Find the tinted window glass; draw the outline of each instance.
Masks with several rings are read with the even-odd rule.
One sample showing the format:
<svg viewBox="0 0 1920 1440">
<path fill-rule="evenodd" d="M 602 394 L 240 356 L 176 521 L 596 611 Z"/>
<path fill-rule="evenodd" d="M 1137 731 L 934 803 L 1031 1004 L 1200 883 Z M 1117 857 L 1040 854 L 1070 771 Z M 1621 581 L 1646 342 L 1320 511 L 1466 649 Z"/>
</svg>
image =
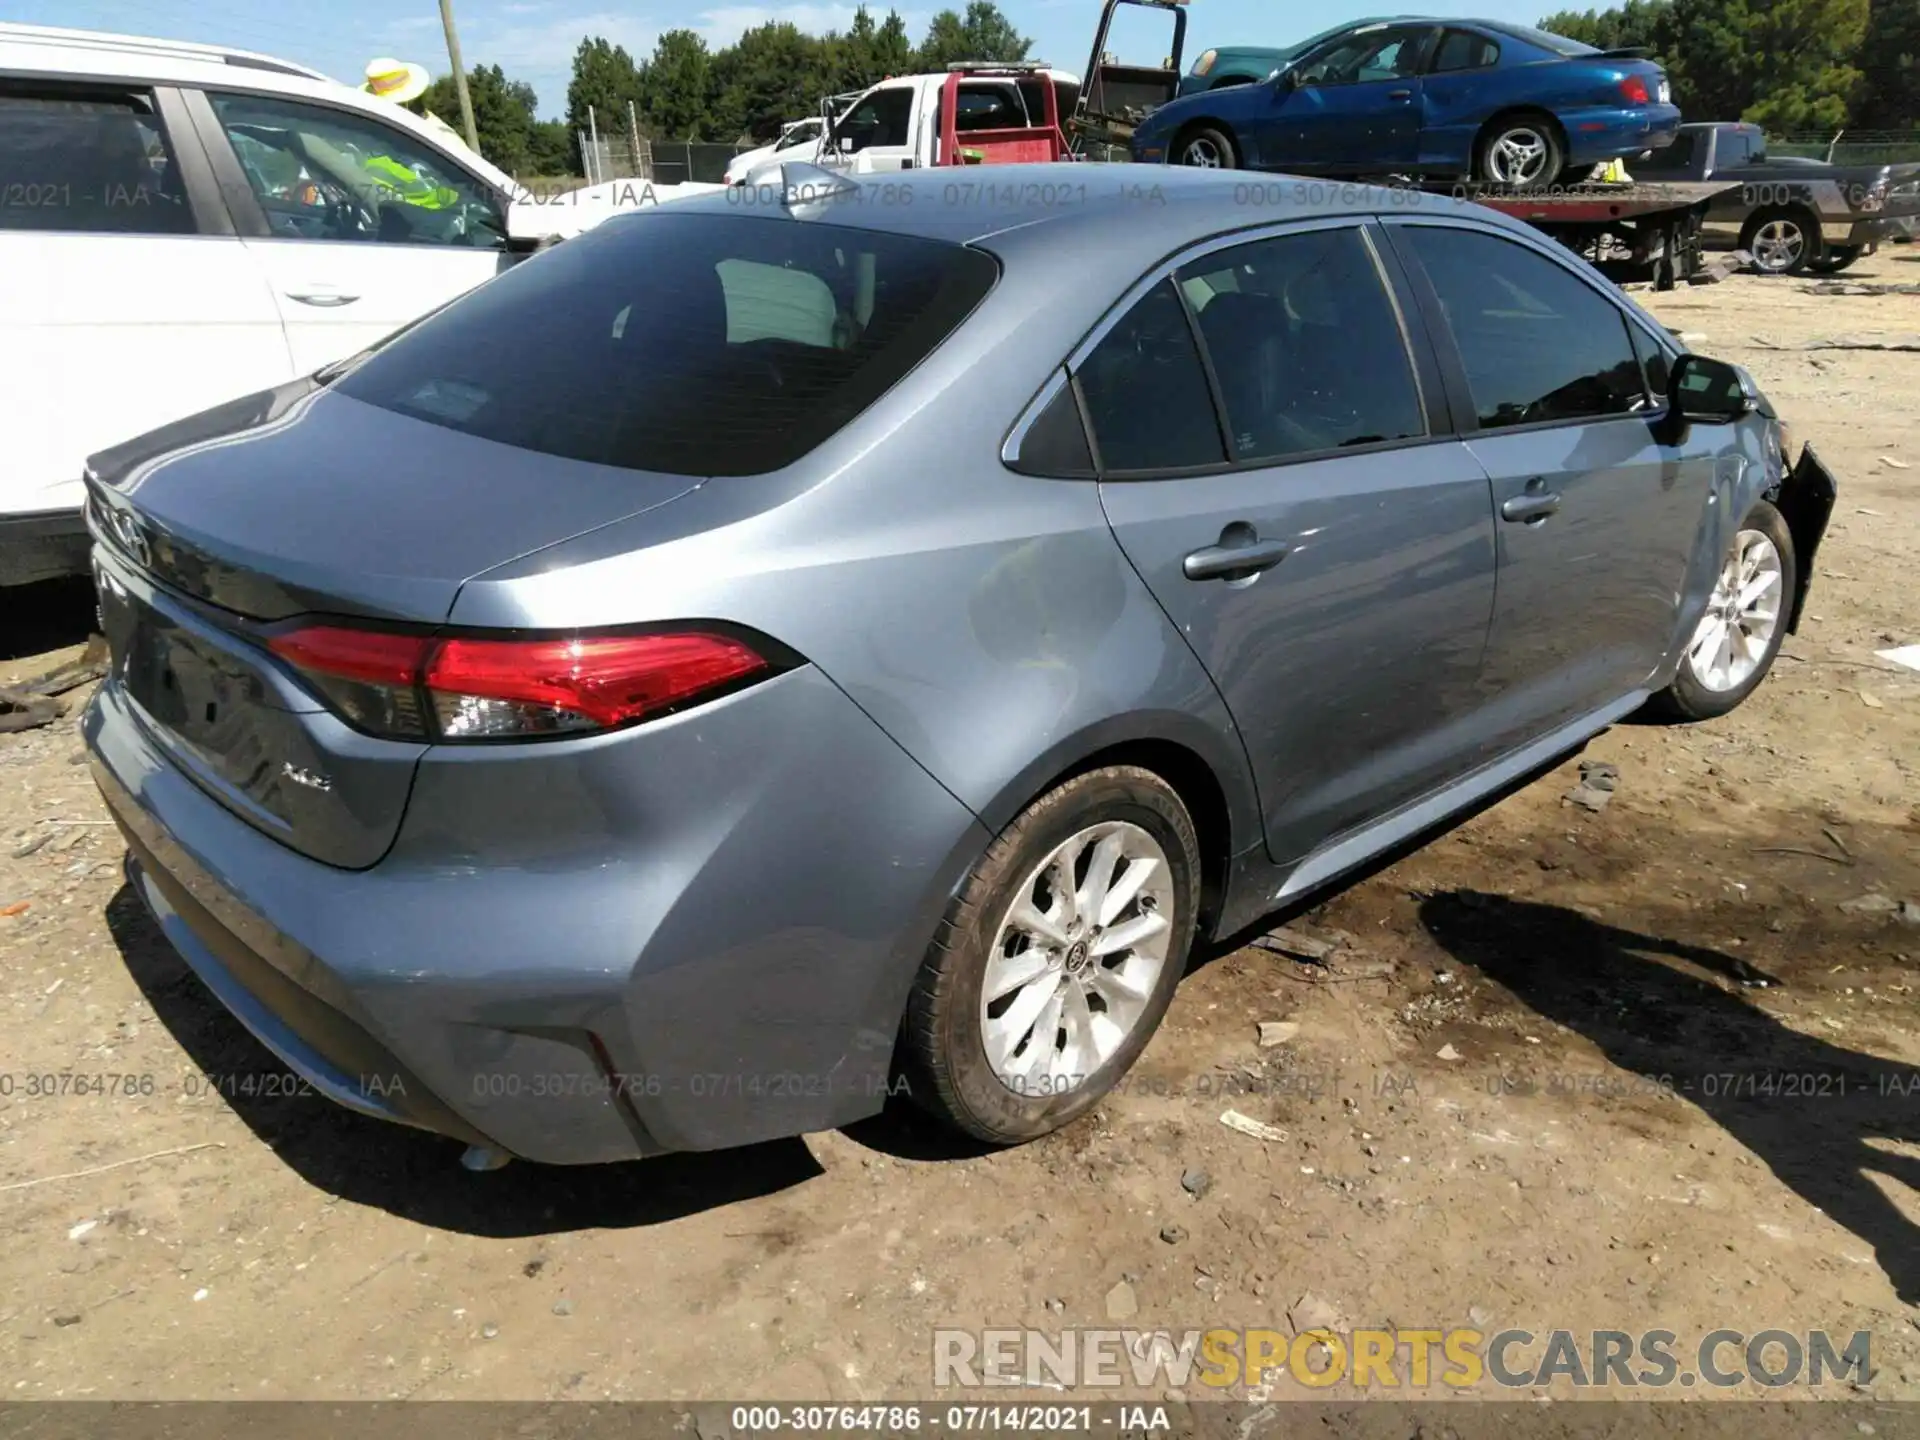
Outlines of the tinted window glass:
<svg viewBox="0 0 1920 1440">
<path fill-rule="evenodd" d="M 144 98 L 9 85 L 0 95 L 0 230 L 67 231 L 132 234 L 190 234 L 196 228 L 164 130 Z"/>
<path fill-rule="evenodd" d="M 1071 386 L 1062 386 L 1034 420 L 1022 439 L 1014 468 L 1026 474 L 1068 477 L 1090 476 L 1093 472 L 1092 456 Z"/>
<path fill-rule="evenodd" d="M 286 238 L 503 248 L 506 227 L 497 197 L 475 178 L 427 144 L 372 118 L 276 98 L 217 94 L 210 99 L 274 235 Z"/>
<path fill-rule="evenodd" d="M 1159 283 L 1130 310 L 1100 342 L 1077 372 L 1102 467 L 1108 471 L 1162 470 L 1223 463 L 1224 453 L 1210 391 L 1181 298 L 1170 280 Z"/>
<path fill-rule="evenodd" d="M 1641 358 L 1648 392 L 1652 402 L 1656 406 L 1664 404 L 1669 388 L 1671 369 L 1671 362 L 1665 350 L 1655 340 L 1634 327 L 1631 331 L 1633 342 Z"/>
<path fill-rule="evenodd" d="M 914 90 L 908 87 L 894 87 L 876 92 L 853 109 L 838 125 L 837 133 L 842 148 L 851 151 L 877 146 L 905 146 L 908 142 Z"/>
<path fill-rule="evenodd" d="M 1446 33 L 1436 53 L 1432 68 L 1436 72 L 1483 68 L 1493 65 L 1498 59 L 1498 46 L 1486 37 L 1466 31 L 1453 30 Z"/>
<path fill-rule="evenodd" d="M 1561 35 L 1518 24 L 1502 24 L 1499 28 L 1503 31 L 1549 52 L 1569 57 L 1602 53 L 1597 48 Z"/>
<path fill-rule="evenodd" d="M 1647 407 L 1640 369 L 1621 311 L 1567 269 L 1521 245 L 1478 232 L 1410 225 L 1399 232 L 1412 247 L 1437 292 L 1465 366 L 1480 425 L 1487 428 L 1627 413 Z"/>
<path fill-rule="evenodd" d="M 1418 393 L 1396 315 L 1376 267 L 1358 229 L 1335 229 L 1279 237 L 1212 254 L 1184 268 L 1178 277 L 1197 318 L 1224 402 L 1234 460 L 1250 461 L 1420 436 L 1425 430 Z"/>
<path fill-rule="evenodd" d="M 519 448 L 621 467 L 694 475 L 758 474 L 793 463 L 854 418 L 943 341 L 992 287 L 998 267 L 984 252 L 914 237 L 763 217 L 655 212 L 615 219 L 499 277 L 378 351 L 338 383 L 340 392 L 391 410 Z"/>
<path fill-rule="evenodd" d="M 1352 84 L 1399 78 L 1417 73 L 1427 31 L 1423 28 L 1367 32 L 1331 46 L 1309 62 L 1299 73 L 1300 83 L 1310 85 Z"/>
<path fill-rule="evenodd" d="M 1022 127 L 1028 123 L 1023 98 L 1011 85 L 1002 86 L 962 88 L 956 97 L 955 123 L 957 131 L 963 132 L 979 130 Z"/>
<path fill-rule="evenodd" d="M 1679 172 L 1687 170 L 1693 164 L 1697 135 L 1693 132 L 1681 131 L 1669 146 L 1652 151 L 1647 157 L 1635 160 L 1632 169 L 1637 172 Z"/>
</svg>

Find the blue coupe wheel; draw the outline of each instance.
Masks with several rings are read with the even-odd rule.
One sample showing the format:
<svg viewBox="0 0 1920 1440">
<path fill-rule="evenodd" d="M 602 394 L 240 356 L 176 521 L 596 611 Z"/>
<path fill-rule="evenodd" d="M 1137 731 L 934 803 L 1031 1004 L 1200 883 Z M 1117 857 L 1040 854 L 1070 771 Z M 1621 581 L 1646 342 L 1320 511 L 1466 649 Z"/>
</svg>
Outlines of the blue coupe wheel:
<svg viewBox="0 0 1920 1440">
<path fill-rule="evenodd" d="M 1487 183 L 1516 188 L 1551 184 L 1559 177 L 1564 166 L 1563 150 L 1555 127 L 1543 117 L 1525 115 L 1494 122 L 1483 139 L 1479 151 L 1476 178 Z"/>
<path fill-rule="evenodd" d="M 1210 127 L 1199 127 L 1184 133 L 1173 148 L 1173 163 L 1201 168 L 1238 168 L 1238 158 L 1232 139 L 1220 130 Z"/>
</svg>

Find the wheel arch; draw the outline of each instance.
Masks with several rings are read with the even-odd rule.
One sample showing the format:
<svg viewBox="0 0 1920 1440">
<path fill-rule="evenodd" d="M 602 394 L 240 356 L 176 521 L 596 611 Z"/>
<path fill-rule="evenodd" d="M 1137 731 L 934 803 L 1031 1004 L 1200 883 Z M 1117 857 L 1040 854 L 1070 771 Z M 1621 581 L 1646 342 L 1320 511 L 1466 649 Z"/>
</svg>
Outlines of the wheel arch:
<svg viewBox="0 0 1920 1440">
<path fill-rule="evenodd" d="M 1196 934 L 1207 935 L 1221 914 L 1233 856 L 1262 842 L 1260 815 L 1237 739 L 1215 736 L 1187 717 L 1161 717 L 1152 726 L 1123 723 L 1097 725 L 1049 751 L 1011 780 L 980 814 L 982 825 L 996 835 L 1036 800 L 1080 775 L 1115 765 L 1137 766 L 1163 779 L 1187 807 L 1201 851 L 1202 892 Z"/>
<path fill-rule="evenodd" d="M 1224 136 L 1232 148 L 1232 154 L 1236 169 L 1243 158 L 1240 142 L 1234 128 L 1230 123 L 1210 115 L 1195 116 L 1181 125 L 1169 142 L 1168 164 L 1178 164 L 1177 153 L 1186 140 L 1199 130 L 1212 130 Z M 1243 88 L 1238 86 L 1216 87 L 1228 90 Z"/>
</svg>

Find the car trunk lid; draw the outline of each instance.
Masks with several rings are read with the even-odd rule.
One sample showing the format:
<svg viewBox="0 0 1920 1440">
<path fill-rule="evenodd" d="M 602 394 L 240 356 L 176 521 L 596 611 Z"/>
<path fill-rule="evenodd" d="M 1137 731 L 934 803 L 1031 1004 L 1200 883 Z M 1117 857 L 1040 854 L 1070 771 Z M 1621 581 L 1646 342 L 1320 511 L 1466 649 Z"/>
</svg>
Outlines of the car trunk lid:
<svg viewBox="0 0 1920 1440">
<path fill-rule="evenodd" d="M 364 735 L 330 710 L 297 672 L 268 652 L 268 642 L 295 616 L 355 617 L 427 631 L 443 622 L 466 577 L 663 503 L 696 487 L 694 480 L 543 457 L 531 476 L 524 453 L 298 383 L 226 406 L 93 458 L 89 463 L 88 506 L 103 627 L 112 654 L 109 683 L 121 688 L 157 747 L 206 792 L 261 832 L 316 860 L 351 869 L 376 864 L 397 834 L 423 743 Z"/>
</svg>

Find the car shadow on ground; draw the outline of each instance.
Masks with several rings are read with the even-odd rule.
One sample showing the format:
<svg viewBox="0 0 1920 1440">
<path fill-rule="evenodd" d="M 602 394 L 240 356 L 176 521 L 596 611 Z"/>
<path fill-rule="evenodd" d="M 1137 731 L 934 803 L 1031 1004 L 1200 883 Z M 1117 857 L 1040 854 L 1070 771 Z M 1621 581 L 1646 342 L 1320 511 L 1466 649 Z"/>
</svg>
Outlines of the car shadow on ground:
<svg viewBox="0 0 1920 1440">
<path fill-rule="evenodd" d="M 494 1172 L 470 1173 L 459 1165 L 460 1143 L 350 1112 L 289 1082 L 288 1069 L 227 1012 L 171 948 L 131 889 L 123 885 L 106 906 L 106 923 L 131 975 L 162 1023 L 186 1052 L 189 1075 L 176 1077 L 197 1106 L 228 1108 L 308 1183 L 331 1194 L 437 1228 L 492 1238 L 514 1238 L 592 1228 L 618 1229 L 653 1225 L 788 1189 L 825 1173 L 801 1139 L 791 1139 L 716 1153 L 676 1155 L 613 1165 L 563 1167 L 516 1163 Z M 216 1094 L 202 1077 L 220 1077 Z"/>
<path fill-rule="evenodd" d="M 1616 1065 L 1671 1088 L 1714 1120 L 1798 1195 L 1874 1248 L 1880 1265 L 1905 1304 L 1920 1304 L 1920 1230 L 1900 1213 L 1873 1177 L 1920 1190 L 1920 1162 L 1872 1142 L 1920 1144 L 1920 1071 L 1795 1031 L 1747 1000 L 1740 988 L 1772 980 L 1747 963 L 1719 950 L 1609 925 L 1566 908 L 1459 889 L 1434 895 L 1421 905 L 1421 922 L 1439 944 L 1541 1015 L 1586 1036 Z"/>
<path fill-rule="evenodd" d="M 96 602 L 91 581 L 81 576 L 23 586 L 7 591 L 4 622 L 0 624 L 0 661 L 10 661 L 84 643 L 92 632 L 96 621 Z"/>
</svg>

